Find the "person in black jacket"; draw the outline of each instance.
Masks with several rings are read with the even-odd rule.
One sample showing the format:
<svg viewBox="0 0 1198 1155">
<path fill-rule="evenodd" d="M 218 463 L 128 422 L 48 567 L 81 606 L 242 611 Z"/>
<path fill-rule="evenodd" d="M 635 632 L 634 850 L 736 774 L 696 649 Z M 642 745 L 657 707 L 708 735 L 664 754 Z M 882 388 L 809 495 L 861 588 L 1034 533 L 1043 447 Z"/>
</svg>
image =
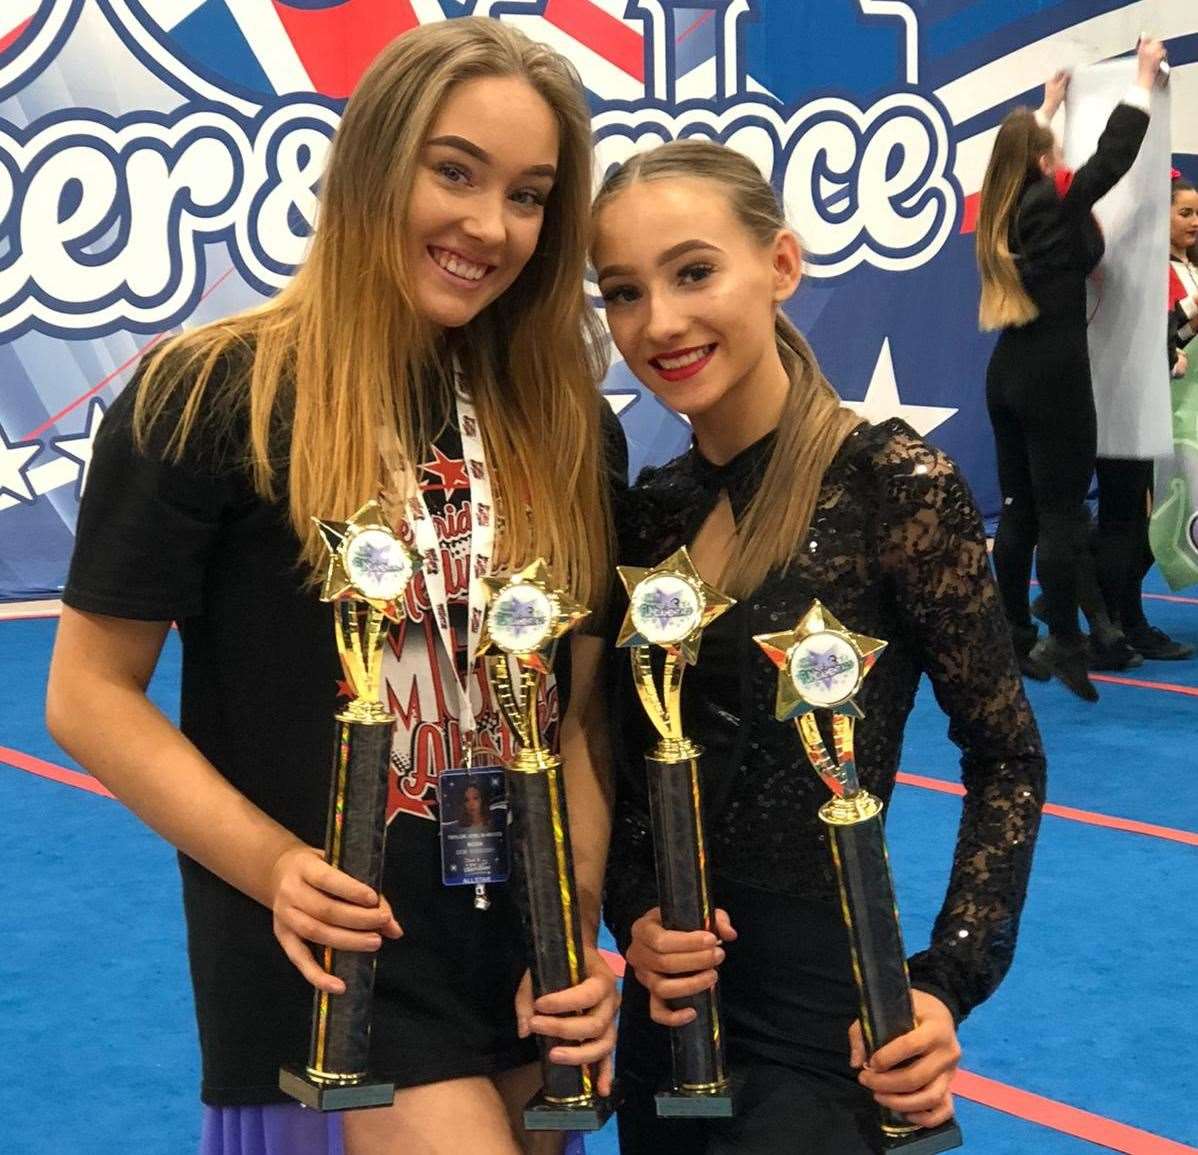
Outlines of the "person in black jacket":
<svg viewBox="0 0 1198 1155">
<path fill-rule="evenodd" d="M 1093 156 L 1074 174 L 1065 169 L 1049 123 L 1066 94 L 1067 76 L 1060 72 L 1046 84 L 1045 101 L 1038 113 L 1022 108 L 1010 113 L 1000 128 L 982 188 L 976 243 L 981 278 L 980 327 L 1001 332 L 987 369 L 987 405 L 994 433 L 1003 506 L 993 552 L 997 580 L 1025 672 L 1052 672 L 1085 701 L 1099 697 L 1088 677 L 1086 642 L 1078 627 L 1077 558 L 1087 547 L 1082 509 L 1096 460 L 1096 421 L 1086 337 L 1086 279 L 1102 256 L 1105 244 L 1091 208 L 1131 169 L 1147 130 L 1150 91 L 1165 53 L 1160 41 L 1144 40 L 1139 44 L 1137 80 L 1111 115 Z M 1049 635 L 1039 640 L 1029 612 L 1028 590 L 1033 554 L 1038 549 L 1037 573 L 1046 599 Z"/>
</svg>

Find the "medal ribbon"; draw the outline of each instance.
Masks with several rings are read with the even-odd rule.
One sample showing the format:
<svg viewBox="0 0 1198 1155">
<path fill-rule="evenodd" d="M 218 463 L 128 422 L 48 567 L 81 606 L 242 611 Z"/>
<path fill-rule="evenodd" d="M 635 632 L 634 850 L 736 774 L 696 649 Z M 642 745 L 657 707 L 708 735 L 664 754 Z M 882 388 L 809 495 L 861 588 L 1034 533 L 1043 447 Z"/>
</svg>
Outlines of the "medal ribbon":
<svg viewBox="0 0 1198 1155">
<path fill-rule="evenodd" d="M 470 690 L 476 667 L 487 593 L 480 578 L 489 574 L 494 551 L 496 512 L 483 441 L 475 408 L 463 389 L 459 377 L 455 384 L 455 405 L 469 487 L 471 510 L 471 531 L 468 579 L 468 634 L 465 678 L 459 676 L 450 621 L 449 602 L 440 539 L 414 470 L 394 460 L 387 462 L 394 494 L 408 494 L 402 505 L 421 560 L 421 567 L 436 628 L 444 646 L 458 698 L 458 716 L 464 760 L 471 764 L 476 725 Z"/>
</svg>

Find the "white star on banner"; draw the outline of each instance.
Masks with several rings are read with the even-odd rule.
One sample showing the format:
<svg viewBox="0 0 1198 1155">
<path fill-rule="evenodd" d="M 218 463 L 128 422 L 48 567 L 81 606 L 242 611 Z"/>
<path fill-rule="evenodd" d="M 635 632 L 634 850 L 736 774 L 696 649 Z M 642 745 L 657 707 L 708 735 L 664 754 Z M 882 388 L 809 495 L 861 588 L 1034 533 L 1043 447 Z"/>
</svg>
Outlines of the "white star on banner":
<svg viewBox="0 0 1198 1155">
<path fill-rule="evenodd" d="M 80 467 L 78 483 L 76 489 L 76 498 L 81 497 L 87 481 L 94 449 L 94 441 L 105 412 L 105 406 L 99 398 L 93 398 L 89 405 L 84 432 L 80 434 L 57 438 L 52 441 L 53 446 L 61 455 L 79 463 Z"/>
<path fill-rule="evenodd" d="M 952 408 L 905 403 L 900 399 L 888 337 L 883 342 L 865 397 L 860 401 L 845 400 L 843 404 L 875 424 L 894 417 L 902 419 L 915 429 L 920 436 L 925 436 L 954 416 L 960 410 Z"/>
<path fill-rule="evenodd" d="M 639 399 L 639 395 L 634 392 L 613 391 L 604 394 L 614 413 L 619 416 Z"/>
<path fill-rule="evenodd" d="M 29 462 L 42 448 L 42 442 L 10 442 L 0 426 L 0 494 L 7 492 L 18 502 L 33 502 L 38 495 L 27 476 Z"/>
</svg>

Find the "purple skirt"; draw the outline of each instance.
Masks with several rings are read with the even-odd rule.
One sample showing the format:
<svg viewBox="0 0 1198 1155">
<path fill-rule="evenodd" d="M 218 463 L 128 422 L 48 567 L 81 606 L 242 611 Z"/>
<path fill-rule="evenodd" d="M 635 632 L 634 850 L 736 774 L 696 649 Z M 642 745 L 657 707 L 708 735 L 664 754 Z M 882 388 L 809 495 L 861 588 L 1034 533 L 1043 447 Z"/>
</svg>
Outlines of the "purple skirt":
<svg viewBox="0 0 1198 1155">
<path fill-rule="evenodd" d="M 309 1111 L 296 1103 L 218 1108 L 204 1105 L 200 1155 L 344 1155 L 340 1115 Z"/>
<path fill-rule="evenodd" d="M 326 1115 L 303 1108 L 296 1104 L 216 1108 L 205 1106 L 199 1155 L 344 1155 L 340 1115 Z M 564 1155 L 586 1155 L 582 1135 L 568 1135 Z"/>
</svg>

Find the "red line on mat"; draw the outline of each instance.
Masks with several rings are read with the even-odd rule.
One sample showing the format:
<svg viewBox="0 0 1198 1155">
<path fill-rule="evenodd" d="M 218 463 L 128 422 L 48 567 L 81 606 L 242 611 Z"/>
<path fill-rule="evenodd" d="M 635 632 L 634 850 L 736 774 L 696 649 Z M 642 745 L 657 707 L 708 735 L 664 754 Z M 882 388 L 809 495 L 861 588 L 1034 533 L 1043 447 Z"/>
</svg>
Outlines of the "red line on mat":
<svg viewBox="0 0 1198 1155">
<path fill-rule="evenodd" d="M 977 1103 L 1127 1155 L 1198 1155 L 1198 1149 L 1156 1135 L 966 1071 L 958 1071 L 953 1084 L 953 1093 Z M 0 762 L 43 777 L 108 797 L 113 797 L 98 781 L 88 775 L 69 770 L 5 747 L 0 747 Z M 1198 843 L 1196 835 L 1050 805 L 1045 810 L 1078 820 Z M 963 793 L 963 788 L 954 783 L 902 773 L 897 778 L 904 783 L 955 794 Z M 626 969 L 625 959 L 616 952 L 600 950 L 617 977 L 622 977 Z"/>
<path fill-rule="evenodd" d="M 963 1098 L 1056 1131 L 1129 1155 L 1198 1155 L 1198 1150 L 1148 1132 L 991 1079 L 958 1069 L 952 1087 L 953 1092 Z M 601 949 L 601 954 L 618 977 L 624 976 L 626 961 L 616 952 Z"/>
<path fill-rule="evenodd" d="M 1173 594 L 1149 593 L 1145 592 L 1141 594 L 1142 598 L 1182 604 L 1198 605 L 1198 598 L 1183 595 Z"/>
<path fill-rule="evenodd" d="M 1166 827 L 1047 802 L 1043 813 L 1082 823 L 1198 846 L 1198 832 Z M 896 776 L 896 781 L 902 784 L 959 796 L 965 795 L 964 787 L 959 783 L 931 777 L 900 772 Z"/>
<path fill-rule="evenodd" d="M 960 1069 L 954 1079 L 952 1090 L 961 1097 L 1045 1127 L 1127 1155 L 1198 1155 L 1198 1149 L 1116 1121 Z"/>
<path fill-rule="evenodd" d="M 1189 686 L 1165 682 L 1151 681 L 1108 674 L 1091 673 L 1091 680 L 1111 684 L 1129 686 L 1198 697 L 1198 687 Z"/>
<path fill-rule="evenodd" d="M 65 768 L 13 749 L 0 746 L 0 763 L 70 786 L 110 798 L 115 797 L 93 776 Z"/>
<path fill-rule="evenodd" d="M 140 348 L 126 361 L 97 384 L 76 398 L 61 410 L 48 418 L 35 429 L 26 434 L 22 440 L 31 440 L 39 436 L 54 425 L 64 416 L 68 414 L 103 388 L 166 336 L 166 332 L 158 334 Z M 235 270 L 231 267 L 207 288 L 197 302 L 197 306 L 209 297 Z"/>
</svg>

